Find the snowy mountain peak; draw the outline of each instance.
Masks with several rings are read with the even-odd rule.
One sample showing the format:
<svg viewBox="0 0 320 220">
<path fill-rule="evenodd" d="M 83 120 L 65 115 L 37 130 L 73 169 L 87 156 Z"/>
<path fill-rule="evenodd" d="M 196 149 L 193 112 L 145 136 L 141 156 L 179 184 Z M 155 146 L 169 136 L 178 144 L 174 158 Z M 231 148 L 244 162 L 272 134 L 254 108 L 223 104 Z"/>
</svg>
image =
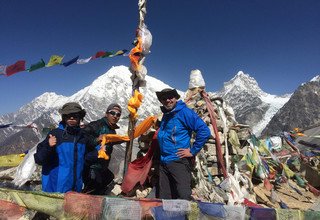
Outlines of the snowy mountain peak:
<svg viewBox="0 0 320 220">
<path fill-rule="evenodd" d="M 130 99 L 132 92 L 132 88 L 131 73 L 128 67 L 124 66 L 115 66 L 95 80 L 90 85 L 79 91 L 70 97 L 68 97 L 68 101 L 77 101 L 87 110 L 87 114 L 85 118 L 86 121 L 90 121 L 95 120 L 103 116 L 108 105 L 114 102 L 118 103 L 123 109 L 123 115 L 128 115 L 127 106 L 128 100 Z M 141 118 L 158 113 L 160 109 L 159 107 L 160 103 L 157 100 L 155 92 L 169 87 L 171 87 L 161 81 L 147 75 L 146 78 L 147 83 L 145 87 L 141 87 L 140 90 L 144 97 L 142 104 L 138 112 Z M 123 128 L 127 122 L 120 121 Z M 182 95 L 182 92 L 178 92 Z"/>
<path fill-rule="evenodd" d="M 238 76 L 247 75 L 242 71 L 237 71 L 239 72 L 235 75 Z"/>
<path fill-rule="evenodd" d="M 261 90 L 256 80 L 248 74 L 246 74 L 242 71 L 239 71 L 231 80 L 225 83 L 224 82 L 224 87 L 222 92 L 225 94 L 237 92 L 244 92 L 257 95 L 262 96 L 268 95 L 266 93 Z"/>
<path fill-rule="evenodd" d="M 281 97 L 274 95 L 268 94 L 261 90 L 257 82 L 254 78 L 240 70 L 231 80 L 225 83 L 223 89 L 218 93 L 220 97 L 223 97 L 232 107 L 236 113 L 236 119 L 240 122 L 252 126 L 253 133 L 259 135 L 262 130 L 270 120 L 275 113 L 290 99 L 290 95 L 288 95 Z"/>
<path fill-rule="evenodd" d="M 60 106 L 60 103 L 63 103 L 63 100 L 66 100 L 66 97 L 61 95 L 57 95 L 56 93 L 52 92 L 45 92 L 45 93 L 36 98 L 26 105 L 23 106 L 19 109 L 18 114 L 28 112 L 30 111 L 35 113 L 37 115 L 42 112 L 45 111 L 49 110 L 57 106 Z M 39 113 L 37 114 L 36 112 L 38 111 Z"/>
<path fill-rule="evenodd" d="M 31 101 L 33 102 L 30 103 L 35 104 L 39 103 L 44 104 L 48 106 L 52 106 L 56 101 L 58 99 L 64 98 L 64 96 L 58 95 L 56 93 L 52 92 L 46 92 L 44 93 L 38 97 Z"/>
<path fill-rule="evenodd" d="M 320 80 L 320 75 L 318 75 L 314 77 L 309 81 L 313 82 L 316 81 L 314 82 L 319 82 Z"/>
</svg>

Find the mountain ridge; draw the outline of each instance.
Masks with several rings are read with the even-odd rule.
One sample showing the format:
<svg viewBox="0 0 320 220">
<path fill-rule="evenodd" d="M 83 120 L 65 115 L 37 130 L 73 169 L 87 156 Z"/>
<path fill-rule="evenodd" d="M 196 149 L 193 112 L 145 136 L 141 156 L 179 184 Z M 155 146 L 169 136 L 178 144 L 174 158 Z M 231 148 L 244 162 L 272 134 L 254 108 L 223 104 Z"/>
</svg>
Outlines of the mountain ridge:
<svg viewBox="0 0 320 220">
<path fill-rule="evenodd" d="M 113 102 L 118 102 L 123 108 L 123 115 L 120 121 L 120 129 L 118 133 L 123 134 L 127 133 L 128 117 L 127 102 L 131 96 L 132 91 L 131 73 L 128 67 L 124 66 L 114 66 L 96 79 L 92 83 L 68 97 L 51 92 L 47 92 L 34 99 L 29 103 L 23 106 L 15 113 L 0 116 L 0 123 L 3 124 L 13 122 L 23 124 L 28 124 L 37 120 L 39 124 L 39 130 L 58 123 L 61 118 L 57 110 L 65 103 L 72 101 L 78 102 L 86 109 L 87 113 L 85 118 L 86 122 L 99 119 L 103 116 L 108 105 Z M 211 92 L 218 96 L 222 97 L 234 110 L 237 121 L 251 126 L 256 134 L 260 133 L 264 127 L 272 117 L 289 99 L 290 95 L 277 96 L 269 94 L 261 90 L 256 80 L 248 74 L 240 70 L 231 80 L 225 83 L 223 88 L 217 92 Z M 147 83 L 146 87 L 140 88 L 141 93 L 145 96 L 142 104 L 138 111 L 140 120 L 150 115 L 156 115 L 161 113 L 159 108 L 160 104 L 155 95 L 155 91 L 159 91 L 170 86 L 155 78 L 147 75 L 146 78 Z M 0 145 L 14 147 L 10 142 L 14 134 L 19 133 L 21 137 L 24 131 L 10 128 L 0 130 Z M 178 91 L 182 98 L 184 97 L 184 92 Z M 36 137 L 42 136 L 37 133 Z M 41 123 L 41 119 L 46 122 Z M 31 142 L 36 144 L 36 141 Z"/>
</svg>

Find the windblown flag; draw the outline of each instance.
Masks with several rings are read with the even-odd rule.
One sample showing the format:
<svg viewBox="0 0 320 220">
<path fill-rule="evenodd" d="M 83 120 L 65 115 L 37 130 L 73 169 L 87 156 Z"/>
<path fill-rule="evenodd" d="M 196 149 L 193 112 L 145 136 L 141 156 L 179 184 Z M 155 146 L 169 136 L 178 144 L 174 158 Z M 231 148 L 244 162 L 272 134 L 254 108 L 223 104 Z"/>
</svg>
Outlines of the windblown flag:
<svg viewBox="0 0 320 220">
<path fill-rule="evenodd" d="M 33 128 L 37 130 L 38 132 L 38 128 L 36 124 L 32 123 L 31 124 L 25 125 L 14 125 L 11 127 L 16 128 Z"/>
<path fill-rule="evenodd" d="M 46 64 L 44 60 L 42 59 L 38 62 L 34 64 L 32 64 L 27 70 L 25 66 L 26 62 L 25 60 L 18 60 L 16 63 L 9 66 L 5 65 L 0 65 L 0 75 L 10 76 L 18 72 L 25 71 L 31 72 L 44 67 L 49 67 L 60 64 L 60 65 L 64 65 L 66 67 L 74 63 L 81 64 L 85 64 L 94 59 L 98 58 L 102 58 L 118 56 L 128 56 L 129 54 L 126 49 L 122 49 L 124 50 L 118 50 L 118 51 L 114 53 L 113 51 L 100 51 L 96 52 L 96 54 L 88 58 L 83 59 L 79 59 L 79 56 L 76 57 L 66 62 L 62 63 L 64 56 L 52 55 L 50 58 L 48 63 Z"/>
<path fill-rule="evenodd" d="M 104 55 L 103 54 L 102 58 L 111 57 L 112 57 L 113 53 L 112 51 L 110 52 L 106 51 Z"/>
<path fill-rule="evenodd" d="M 7 67 L 6 70 L 6 75 L 9 76 L 10 76 L 18 72 L 25 71 L 25 60 L 20 60 L 18 61 L 14 64 Z"/>
<path fill-rule="evenodd" d="M 0 74 L 6 75 L 5 74 L 6 66 L 4 65 L 0 65 Z"/>
<path fill-rule="evenodd" d="M 159 130 L 157 130 L 152 138 L 152 141 L 147 153 L 145 156 L 137 158 L 137 159 L 129 163 L 126 174 L 125 175 L 121 186 L 121 190 L 126 194 L 130 192 L 138 182 L 141 185 L 143 185 L 147 178 L 151 167 L 152 165 L 152 161 L 154 154 L 159 155 L 158 151 L 159 147 L 158 142 L 156 138 Z"/>
<path fill-rule="evenodd" d="M 11 126 L 13 124 L 11 123 L 7 124 L 5 124 L 1 125 L 0 123 L 0 128 L 7 128 Z"/>
<path fill-rule="evenodd" d="M 117 51 L 114 55 L 113 53 L 113 56 L 118 56 L 123 55 L 129 50 L 124 49 L 122 50 Z"/>
<path fill-rule="evenodd" d="M 92 58 L 93 57 L 90 57 L 86 59 L 79 59 L 77 60 L 77 64 L 85 64 L 89 62 Z"/>
<path fill-rule="evenodd" d="M 42 60 L 36 63 L 31 65 L 29 69 L 26 70 L 30 72 L 31 72 L 38 69 L 45 67 L 45 63 L 43 59 L 40 59 Z"/>
<path fill-rule="evenodd" d="M 79 56 L 76 57 L 68 61 L 63 63 L 62 65 L 66 67 L 76 62 L 77 62 L 77 61 L 79 58 Z"/>
<path fill-rule="evenodd" d="M 97 58 L 102 57 L 107 53 L 103 51 L 99 51 L 95 54 L 94 58 Z"/>
<path fill-rule="evenodd" d="M 50 57 L 50 59 L 47 65 L 45 66 L 48 67 L 49 67 L 60 64 L 62 62 L 63 56 L 53 55 Z"/>
</svg>

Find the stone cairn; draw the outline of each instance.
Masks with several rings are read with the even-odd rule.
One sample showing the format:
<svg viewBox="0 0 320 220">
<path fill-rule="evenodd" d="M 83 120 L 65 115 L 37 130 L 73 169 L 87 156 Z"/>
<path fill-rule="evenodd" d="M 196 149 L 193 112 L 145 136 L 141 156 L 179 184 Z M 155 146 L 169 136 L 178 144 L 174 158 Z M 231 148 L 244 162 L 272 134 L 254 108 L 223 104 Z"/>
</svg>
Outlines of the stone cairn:
<svg viewBox="0 0 320 220">
<path fill-rule="evenodd" d="M 225 191 L 218 186 L 224 179 L 219 167 L 218 159 L 216 149 L 216 141 L 214 129 L 211 122 L 207 104 L 201 94 L 204 90 L 204 82 L 200 71 L 196 70 L 191 71 L 189 87 L 186 93 L 185 102 L 190 109 L 192 109 L 202 118 L 209 128 L 211 132 L 211 136 L 207 141 L 200 152 L 196 156 L 194 169 L 192 173 L 193 181 L 193 197 L 198 200 L 210 202 L 215 202 L 228 203 L 228 197 Z M 232 108 L 224 102 L 222 98 L 214 96 L 213 94 L 208 94 L 210 100 L 215 111 L 213 116 L 215 117 L 225 165 L 226 169 L 228 173 L 233 173 L 233 163 L 246 153 L 244 146 L 246 141 L 250 136 L 250 128 L 244 125 L 238 124 L 235 118 L 234 112 Z M 196 81 L 191 79 L 196 75 Z M 191 140 L 191 144 L 194 140 L 194 139 Z"/>
</svg>

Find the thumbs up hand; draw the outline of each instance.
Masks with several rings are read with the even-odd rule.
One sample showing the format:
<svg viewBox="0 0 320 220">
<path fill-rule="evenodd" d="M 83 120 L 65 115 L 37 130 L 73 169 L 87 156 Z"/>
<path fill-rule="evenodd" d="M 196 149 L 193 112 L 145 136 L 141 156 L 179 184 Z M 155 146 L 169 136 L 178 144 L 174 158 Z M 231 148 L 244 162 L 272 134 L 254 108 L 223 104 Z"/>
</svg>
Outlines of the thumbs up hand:
<svg viewBox="0 0 320 220">
<path fill-rule="evenodd" d="M 57 141 L 56 137 L 50 134 L 49 135 L 49 145 L 50 147 L 54 147 L 56 145 Z"/>
</svg>

